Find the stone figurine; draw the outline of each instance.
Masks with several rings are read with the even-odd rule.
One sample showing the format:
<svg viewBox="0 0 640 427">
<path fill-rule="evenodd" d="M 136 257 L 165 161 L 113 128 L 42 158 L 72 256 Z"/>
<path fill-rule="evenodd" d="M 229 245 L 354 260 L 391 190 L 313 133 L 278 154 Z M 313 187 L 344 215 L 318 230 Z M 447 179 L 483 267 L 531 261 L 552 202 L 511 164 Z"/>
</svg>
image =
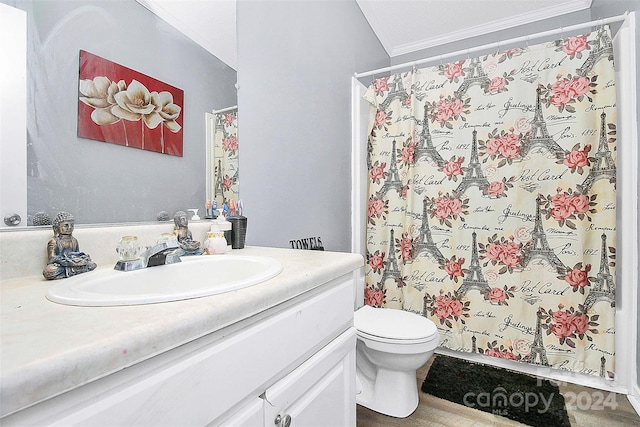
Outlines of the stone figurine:
<svg viewBox="0 0 640 427">
<path fill-rule="evenodd" d="M 92 261 L 89 255 L 80 251 L 77 239 L 72 236 L 74 228 L 75 218 L 69 212 L 59 212 L 52 222 L 52 226 L 54 234 L 53 238 L 48 241 L 47 248 L 48 262 L 43 272 L 43 276 L 48 280 L 60 279 L 91 271 L 97 267 L 96 263 Z"/>
<path fill-rule="evenodd" d="M 199 241 L 193 240 L 192 234 L 188 228 L 188 223 L 187 214 L 183 211 L 177 211 L 174 216 L 174 234 L 176 235 L 180 248 L 180 256 L 185 255 L 200 255 L 204 253 L 204 249 Z"/>
</svg>

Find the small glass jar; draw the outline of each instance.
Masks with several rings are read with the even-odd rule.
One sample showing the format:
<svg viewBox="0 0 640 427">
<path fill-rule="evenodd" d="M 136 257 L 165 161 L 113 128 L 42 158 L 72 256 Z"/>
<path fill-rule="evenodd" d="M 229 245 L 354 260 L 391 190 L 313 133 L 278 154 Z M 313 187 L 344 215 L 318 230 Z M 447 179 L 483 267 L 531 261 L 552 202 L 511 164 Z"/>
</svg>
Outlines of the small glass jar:
<svg viewBox="0 0 640 427">
<path fill-rule="evenodd" d="M 120 240 L 116 249 L 116 251 L 119 255 L 121 261 L 132 261 L 138 259 L 142 253 L 143 249 L 139 241 L 137 236 L 123 236 Z"/>
</svg>

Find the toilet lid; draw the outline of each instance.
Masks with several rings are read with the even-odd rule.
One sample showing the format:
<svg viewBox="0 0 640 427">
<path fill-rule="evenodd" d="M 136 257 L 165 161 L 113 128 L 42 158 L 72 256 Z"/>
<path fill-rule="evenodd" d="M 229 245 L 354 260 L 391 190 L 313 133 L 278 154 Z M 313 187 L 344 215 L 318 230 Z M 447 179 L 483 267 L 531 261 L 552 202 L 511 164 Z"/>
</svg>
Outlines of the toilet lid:
<svg viewBox="0 0 640 427">
<path fill-rule="evenodd" d="M 385 308 L 375 308 L 365 305 L 356 311 L 354 315 L 354 326 L 360 331 L 371 336 L 396 340 L 422 340 L 433 336 L 437 334 L 437 327 L 432 321 L 420 315 L 402 310 Z"/>
</svg>

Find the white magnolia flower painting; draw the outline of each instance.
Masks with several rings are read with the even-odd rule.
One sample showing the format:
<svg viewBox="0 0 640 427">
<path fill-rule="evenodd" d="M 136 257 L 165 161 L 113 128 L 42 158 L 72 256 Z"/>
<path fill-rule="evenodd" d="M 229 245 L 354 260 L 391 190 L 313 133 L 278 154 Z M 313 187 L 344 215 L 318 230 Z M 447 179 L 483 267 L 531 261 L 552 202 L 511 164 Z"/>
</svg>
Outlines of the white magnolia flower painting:
<svg viewBox="0 0 640 427">
<path fill-rule="evenodd" d="M 80 55 L 78 131 L 78 136 L 85 138 L 177 156 L 183 156 L 182 109 L 184 98 L 184 91 L 133 70 L 85 51 L 81 50 Z"/>
</svg>

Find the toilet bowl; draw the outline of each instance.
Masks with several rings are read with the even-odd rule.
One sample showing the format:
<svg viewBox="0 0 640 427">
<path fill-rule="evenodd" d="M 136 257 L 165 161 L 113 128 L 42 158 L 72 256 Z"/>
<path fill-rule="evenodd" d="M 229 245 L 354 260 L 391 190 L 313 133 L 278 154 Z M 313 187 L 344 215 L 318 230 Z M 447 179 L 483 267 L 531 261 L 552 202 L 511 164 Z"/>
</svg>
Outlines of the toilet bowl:
<svg viewBox="0 0 640 427">
<path fill-rule="evenodd" d="M 382 414 L 400 418 L 408 417 L 417 407 L 419 398 L 416 371 L 429 360 L 438 344 L 439 338 L 436 325 L 430 320 L 417 314 L 401 310 L 384 308 L 375 308 L 365 305 L 357 310 L 354 315 L 354 325 L 357 330 L 356 362 L 357 388 L 356 403 Z"/>
</svg>

